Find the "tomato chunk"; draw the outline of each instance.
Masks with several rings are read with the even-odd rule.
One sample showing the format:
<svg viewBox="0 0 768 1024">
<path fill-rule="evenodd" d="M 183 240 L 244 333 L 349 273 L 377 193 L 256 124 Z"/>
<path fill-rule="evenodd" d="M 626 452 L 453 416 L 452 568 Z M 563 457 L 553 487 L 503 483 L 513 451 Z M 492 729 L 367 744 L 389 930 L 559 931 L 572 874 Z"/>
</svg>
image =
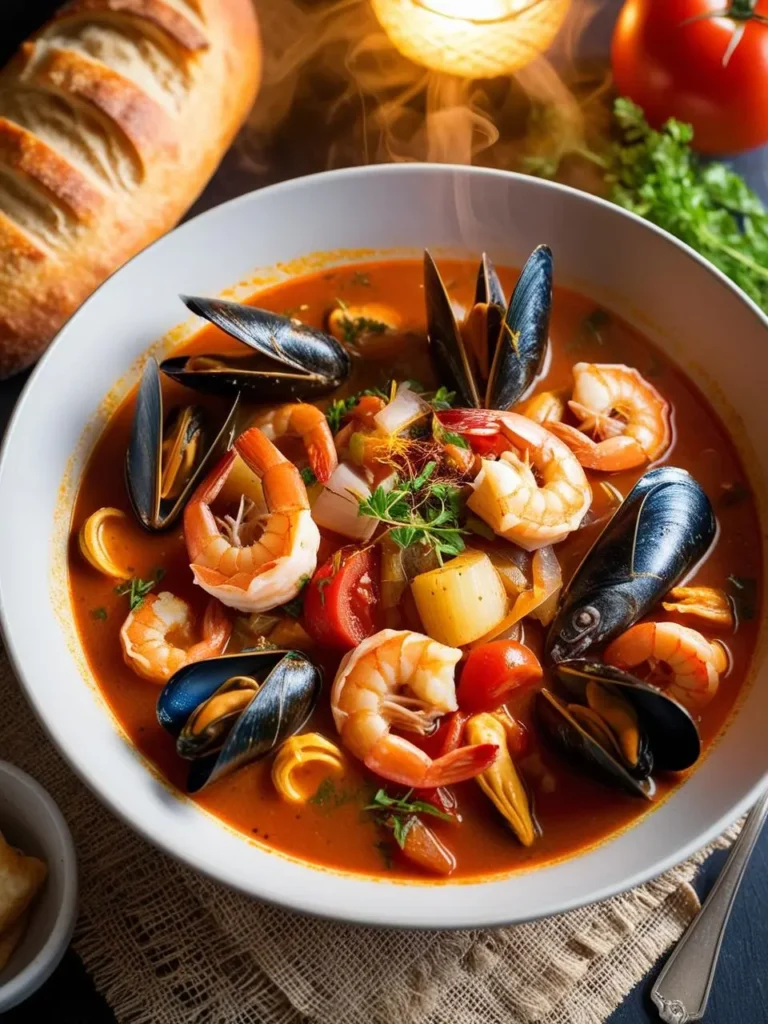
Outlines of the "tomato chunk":
<svg viewBox="0 0 768 1024">
<path fill-rule="evenodd" d="M 516 641 L 498 640 L 472 651 L 464 667 L 457 691 L 457 700 L 461 709 L 473 714 L 494 711 L 508 699 L 513 690 L 541 679 L 543 674 L 539 661 L 531 650 Z"/>
<path fill-rule="evenodd" d="M 318 643 L 340 650 L 349 650 L 380 629 L 380 550 L 378 546 L 360 549 L 350 545 L 340 549 L 317 570 L 307 587 L 303 609 L 303 621 L 305 629 Z"/>
</svg>

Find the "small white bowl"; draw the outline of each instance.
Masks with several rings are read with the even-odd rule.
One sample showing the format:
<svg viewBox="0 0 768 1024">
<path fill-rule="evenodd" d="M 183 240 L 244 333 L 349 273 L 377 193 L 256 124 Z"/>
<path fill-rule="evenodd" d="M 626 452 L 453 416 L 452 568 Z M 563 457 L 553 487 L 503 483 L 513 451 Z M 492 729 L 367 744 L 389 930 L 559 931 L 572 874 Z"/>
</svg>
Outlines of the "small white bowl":
<svg viewBox="0 0 768 1024">
<path fill-rule="evenodd" d="M 7 1011 L 26 999 L 46 981 L 60 961 L 70 942 L 76 919 L 77 891 L 77 871 L 75 851 L 71 833 L 59 809 L 47 792 L 31 777 L 11 764 L 0 760 L 0 829 L 8 842 L 27 853 L 44 859 L 48 866 L 48 877 L 34 903 L 25 933 L 0 975 L 0 1013 Z"/>
</svg>

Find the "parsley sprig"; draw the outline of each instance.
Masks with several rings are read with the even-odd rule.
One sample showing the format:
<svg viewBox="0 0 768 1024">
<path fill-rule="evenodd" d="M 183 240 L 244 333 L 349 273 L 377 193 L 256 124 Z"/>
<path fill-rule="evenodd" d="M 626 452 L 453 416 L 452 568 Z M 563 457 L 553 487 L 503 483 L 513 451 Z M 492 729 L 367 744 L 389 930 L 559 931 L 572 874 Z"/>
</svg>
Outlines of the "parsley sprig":
<svg viewBox="0 0 768 1024">
<path fill-rule="evenodd" d="M 618 98 L 614 108 L 614 119 L 620 137 L 613 150 L 612 167 L 606 180 L 612 185 L 610 197 L 614 202 L 662 227 L 693 247 L 733 280 L 764 310 L 768 310 L 768 212 L 758 197 L 739 175 L 720 162 L 704 163 L 691 151 L 693 131 L 690 125 L 670 119 L 659 132 L 649 127 L 640 108 L 627 99 Z"/>
<path fill-rule="evenodd" d="M 406 479 L 400 478 L 389 490 L 379 486 L 370 496 L 359 500 L 359 515 L 376 519 L 387 526 L 393 541 L 401 548 L 407 548 L 418 543 L 433 548 L 441 565 L 444 555 L 452 557 L 464 550 L 463 531 L 459 525 L 461 506 L 459 488 L 449 483 L 431 481 L 438 464 L 431 460 L 418 475 Z"/>
<path fill-rule="evenodd" d="M 389 328 L 386 323 L 363 316 L 353 317 L 350 313 L 348 305 L 341 299 L 337 298 L 336 302 L 343 315 L 339 320 L 343 339 L 347 344 L 356 345 L 364 334 L 384 334 Z"/>
<path fill-rule="evenodd" d="M 372 802 L 366 806 L 365 810 L 384 815 L 383 823 L 392 830 L 393 836 L 399 847 L 403 849 L 409 832 L 416 822 L 418 814 L 427 814 L 446 821 L 452 821 L 451 816 L 426 801 L 409 799 L 412 790 L 407 791 L 403 797 L 397 798 L 389 796 L 384 789 L 379 789 L 373 798 Z"/>
<path fill-rule="evenodd" d="M 369 396 L 381 397 L 384 401 L 389 401 L 389 393 L 381 388 L 368 388 L 344 398 L 332 401 L 326 410 L 326 416 L 332 433 L 337 433 L 344 418 L 357 404 L 362 397 Z"/>
<path fill-rule="evenodd" d="M 152 578 L 148 580 L 144 580 L 138 577 L 134 577 L 127 581 L 116 586 L 115 591 L 119 596 L 128 595 L 130 610 L 133 611 L 140 607 L 145 598 L 165 574 L 164 568 L 158 568 L 154 573 Z"/>
</svg>

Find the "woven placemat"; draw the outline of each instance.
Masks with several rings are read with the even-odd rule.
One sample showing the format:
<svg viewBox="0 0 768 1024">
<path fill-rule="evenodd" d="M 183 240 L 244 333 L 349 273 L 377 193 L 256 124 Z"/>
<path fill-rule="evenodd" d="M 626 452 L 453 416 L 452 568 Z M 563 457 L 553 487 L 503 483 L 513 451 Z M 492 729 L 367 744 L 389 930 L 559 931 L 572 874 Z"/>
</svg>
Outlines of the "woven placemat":
<svg viewBox="0 0 768 1024">
<path fill-rule="evenodd" d="M 57 754 L 26 704 L 4 654 L 0 650 L 0 755 L 36 777 L 58 802 L 72 830 L 80 859 L 81 904 L 74 946 L 122 1024 L 412 1024 L 599 1024 L 681 934 L 699 906 L 690 882 L 709 849 L 652 882 L 612 900 L 540 922 L 497 930 L 448 933 L 367 929 L 314 920 L 250 900 L 190 871 L 145 843 L 102 807 Z M 715 845 L 727 846 L 736 835 L 733 829 Z"/>
</svg>

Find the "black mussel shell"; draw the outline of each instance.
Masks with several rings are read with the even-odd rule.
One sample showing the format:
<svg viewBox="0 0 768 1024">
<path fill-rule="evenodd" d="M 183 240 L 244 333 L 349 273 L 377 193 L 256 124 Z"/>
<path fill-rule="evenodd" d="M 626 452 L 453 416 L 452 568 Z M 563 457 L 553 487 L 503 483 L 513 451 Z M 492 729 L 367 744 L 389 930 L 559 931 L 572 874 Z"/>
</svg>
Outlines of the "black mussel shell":
<svg viewBox="0 0 768 1024">
<path fill-rule="evenodd" d="M 664 466 L 649 471 L 637 482 L 588 552 L 562 595 L 557 613 L 547 638 L 546 655 L 553 663 L 580 657 L 594 645 L 606 643 L 633 625 L 676 585 L 705 554 L 715 537 L 716 523 L 711 503 L 695 479 L 682 469 Z"/>
<path fill-rule="evenodd" d="M 161 365 L 162 371 L 187 386 L 207 393 L 226 394 L 241 393 L 265 400 L 278 401 L 321 395 L 338 387 L 349 375 L 351 363 L 348 353 L 333 337 L 290 318 L 251 306 L 224 300 L 181 296 L 189 309 L 250 348 L 242 353 L 176 357 L 165 360 Z"/>
<path fill-rule="evenodd" d="M 684 771 L 695 764 L 701 754 L 701 741 L 697 726 L 687 709 L 661 689 L 622 670 L 603 663 L 584 660 L 576 660 L 555 665 L 554 673 L 568 692 L 580 700 L 584 700 L 587 681 L 592 680 L 632 704 L 637 714 L 656 768 L 667 771 Z"/>
<path fill-rule="evenodd" d="M 321 677 L 318 668 L 301 652 L 282 650 L 264 650 L 216 658 L 186 666 L 175 674 L 161 692 L 157 706 L 157 719 L 178 741 L 190 716 L 234 676 L 248 676 L 261 684 L 252 699 L 232 724 L 220 750 L 191 762 L 187 785 L 188 792 L 194 793 L 240 768 L 269 754 L 305 725 L 315 706 L 321 689 Z M 182 751 L 191 752 L 182 742 Z"/>
<path fill-rule="evenodd" d="M 195 486 L 210 466 L 215 455 L 230 445 L 234 435 L 235 417 L 238 401 L 236 397 L 223 423 L 216 432 L 208 430 L 203 412 L 198 409 L 187 409 L 164 416 L 160 374 L 156 360 L 150 357 L 145 365 L 138 391 L 125 464 L 126 487 L 134 514 L 143 527 L 152 531 L 165 530 L 172 526 L 181 513 Z M 170 487 L 163 473 L 164 461 L 163 442 L 170 429 L 179 444 L 194 446 L 190 465 L 185 468 L 183 478 Z"/>
<path fill-rule="evenodd" d="M 431 254 L 425 250 L 424 257 L 424 284 L 427 321 L 427 335 L 431 354 L 439 379 L 455 389 L 463 407 L 480 408 L 482 404 L 472 363 L 463 341 L 446 289 Z"/>
<path fill-rule="evenodd" d="M 440 379 L 449 382 L 459 395 L 462 406 L 473 408 L 507 409 L 520 400 L 533 383 L 541 368 L 547 350 L 552 293 L 552 255 L 548 246 L 539 246 L 530 256 L 521 274 L 508 307 L 496 272 L 487 256 L 483 255 L 477 279 L 474 304 L 464 328 L 484 336 L 471 343 L 476 347 L 486 346 L 488 353 L 472 352 L 455 317 L 445 285 L 429 252 L 424 253 L 424 283 L 427 318 L 427 332 L 432 358 Z"/>
<path fill-rule="evenodd" d="M 655 790 L 652 779 L 637 779 L 614 757 L 601 746 L 576 720 L 570 713 L 564 702 L 549 690 L 545 688 L 537 693 L 535 700 L 536 719 L 543 732 L 568 759 L 574 761 L 586 772 L 600 781 L 618 787 L 635 796 L 651 799 Z"/>
<path fill-rule="evenodd" d="M 498 335 L 485 398 L 485 407 L 492 409 L 509 409 L 523 398 L 540 372 L 547 349 L 552 299 L 553 267 L 552 253 L 548 246 L 542 245 L 534 250 L 524 266 L 507 309 L 502 328 Z"/>
<path fill-rule="evenodd" d="M 486 382 L 486 387 L 507 305 L 506 298 L 495 268 L 487 254 L 483 253 L 477 277 L 473 308 L 484 310 L 484 337 L 485 347 L 484 366 L 478 368 L 481 376 Z"/>
</svg>

